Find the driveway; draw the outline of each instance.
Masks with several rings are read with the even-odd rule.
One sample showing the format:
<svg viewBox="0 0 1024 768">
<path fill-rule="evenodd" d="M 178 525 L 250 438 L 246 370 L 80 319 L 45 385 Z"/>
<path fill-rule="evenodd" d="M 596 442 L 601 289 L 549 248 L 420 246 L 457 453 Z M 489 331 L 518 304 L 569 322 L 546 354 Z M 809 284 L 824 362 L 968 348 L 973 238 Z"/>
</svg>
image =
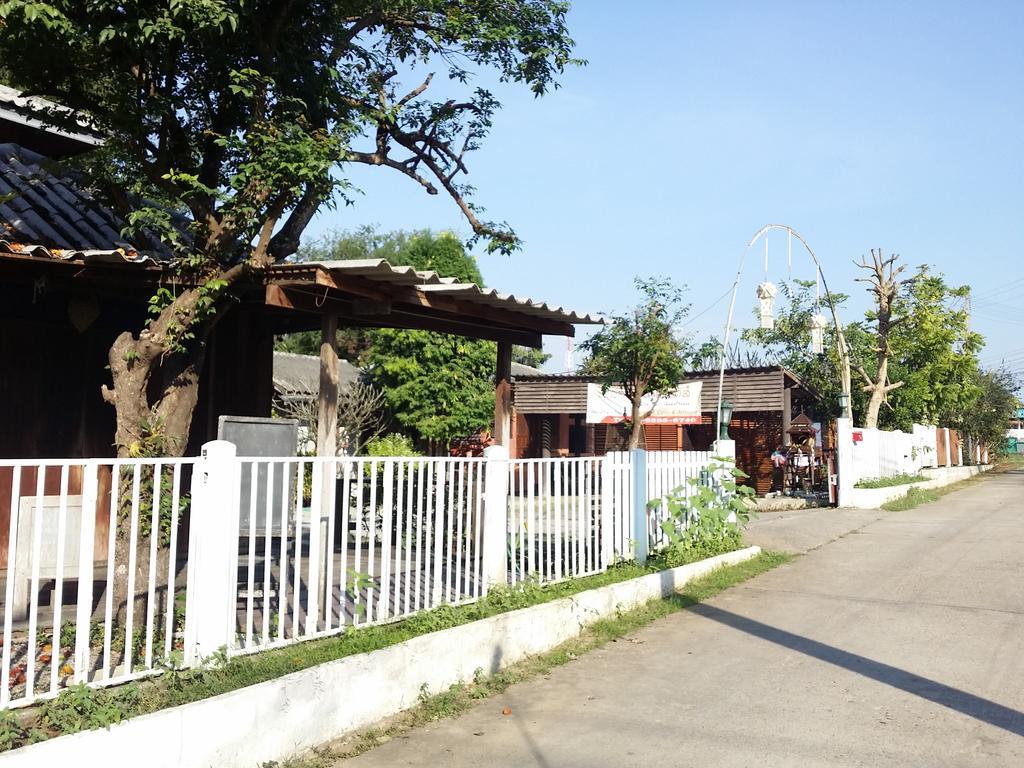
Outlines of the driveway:
<svg viewBox="0 0 1024 768">
<path fill-rule="evenodd" d="M 1005 473 L 910 512 L 892 513 L 817 510 L 761 521 L 751 533 L 754 541 L 783 540 L 783 529 L 820 531 L 788 546 L 808 553 L 689 611 L 678 613 L 553 671 L 549 676 L 514 686 L 501 696 L 482 701 L 464 716 L 418 729 L 345 763 L 346 768 L 409 766 L 587 768 L 598 766 L 1020 766 L 1024 758 L 1024 473 Z"/>
</svg>

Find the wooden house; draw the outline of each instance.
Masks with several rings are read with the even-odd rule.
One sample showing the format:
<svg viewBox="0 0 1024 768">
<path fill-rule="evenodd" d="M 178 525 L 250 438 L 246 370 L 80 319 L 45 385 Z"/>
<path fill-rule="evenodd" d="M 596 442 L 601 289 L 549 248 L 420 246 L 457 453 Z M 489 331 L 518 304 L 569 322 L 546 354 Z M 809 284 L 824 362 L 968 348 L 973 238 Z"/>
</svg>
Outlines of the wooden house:
<svg viewBox="0 0 1024 768">
<path fill-rule="evenodd" d="M 579 375 L 540 375 L 515 376 L 513 383 L 513 408 L 515 414 L 512 441 L 515 457 L 538 457 L 564 455 L 599 455 L 611 450 L 623 450 L 629 435 L 620 423 L 597 423 L 588 417 L 595 393 L 601 390 L 595 378 Z M 726 369 L 722 397 L 733 405 L 733 413 L 728 432 L 736 442 L 738 466 L 751 476 L 751 482 L 762 495 L 771 489 L 772 477 L 770 455 L 776 446 L 789 443 L 787 431 L 793 416 L 803 412 L 819 422 L 816 396 L 790 371 L 780 366 Z M 662 420 L 675 423 L 644 424 L 643 446 L 650 450 L 709 450 L 714 442 L 719 373 L 715 370 L 687 373 L 686 383 L 699 386 L 699 413 L 691 417 Z"/>
<path fill-rule="evenodd" d="M 114 457 L 114 410 L 102 400 L 100 386 L 110 382 L 107 355 L 115 336 L 127 330 L 137 333 L 146 323 L 148 300 L 159 286 L 174 286 L 173 253 L 156 239 L 124 240 L 125 221 L 93 196 L 75 175 L 52 161 L 90 149 L 101 141 L 84 126 L 80 135 L 47 127 L 43 117 L 54 105 L 40 105 L 0 87 L 0 357 L 8 367 L 0 381 L 0 458 L 29 460 Z M 253 282 L 218 322 L 210 339 L 186 455 L 194 455 L 203 443 L 216 437 L 220 415 L 269 417 L 274 393 L 274 335 L 316 329 L 332 341 L 336 327 L 385 327 L 430 330 L 497 342 L 495 439 L 506 445 L 510 437 L 512 346 L 518 344 L 539 348 L 544 334 L 573 336 L 575 323 L 600 323 L 600 319 L 377 259 L 358 261 L 282 263 L 271 268 L 260 282 Z M 0 568 L 6 555 L 13 476 L 19 470 L 21 488 L 36 488 L 36 469 L 28 464 L 19 469 L 10 462 L 0 468 Z M 322 414 L 335 410 L 340 365 L 335 354 L 320 357 L 319 393 Z M 56 494 L 60 480 L 59 466 L 44 472 L 42 495 Z M 102 502 L 97 515 L 97 541 L 107 535 Z M 80 493 L 81 477 L 71 476 L 68 493 Z M 334 446 L 324 442 L 320 455 L 334 455 Z"/>
</svg>

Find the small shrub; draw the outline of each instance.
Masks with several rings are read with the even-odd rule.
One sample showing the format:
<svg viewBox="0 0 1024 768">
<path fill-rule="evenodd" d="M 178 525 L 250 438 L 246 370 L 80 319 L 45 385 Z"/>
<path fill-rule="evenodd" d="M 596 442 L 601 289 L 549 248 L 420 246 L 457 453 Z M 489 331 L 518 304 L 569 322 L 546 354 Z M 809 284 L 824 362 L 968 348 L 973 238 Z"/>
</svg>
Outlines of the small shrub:
<svg viewBox="0 0 1024 768">
<path fill-rule="evenodd" d="M 375 438 L 368 443 L 365 448 L 367 457 L 414 457 L 423 455 L 415 449 L 412 439 L 399 433 L 391 433 Z"/>
<path fill-rule="evenodd" d="M 63 735 L 91 729 L 106 728 L 130 717 L 137 709 L 139 696 L 137 688 L 133 685 L 128 685 L 114 691 L 100 688 L 92 688 L 81 682 L 64 690 L 54 699 L 42 704 L 40 711 L 40 722 L 47 729 Z"/>
<path fill-rule="evenodd" d="M 666 563 L 671 567 L 736 549 L 741 545 L 741 529 L 751 518 L 751 505 L 748 500 L 755 494 L 752 488 L 739 485 L 738 480 L 747 478 L 747 474 L 728 464 L 713 464 L 701 478 L 689 478 L 687 484 L 674 489 L 664 500 L 656 499 L 649 502 L 647 507 L 654 508 L 666 503 L 669 517 L 660 524 L 669 541 L 665 554 Z M 719 475 L 723 477 L 718 482 L 714 478 Z"/>
</svg>

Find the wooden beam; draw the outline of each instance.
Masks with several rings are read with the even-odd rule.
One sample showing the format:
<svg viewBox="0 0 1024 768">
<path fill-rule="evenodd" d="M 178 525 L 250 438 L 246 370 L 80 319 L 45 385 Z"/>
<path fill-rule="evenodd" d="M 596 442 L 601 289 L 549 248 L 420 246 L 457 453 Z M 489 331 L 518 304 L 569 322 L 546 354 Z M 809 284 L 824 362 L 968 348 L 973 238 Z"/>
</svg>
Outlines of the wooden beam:
<svg viewBox="0 0 1024 768">
<path fill-rule="evenodd" d="M 375 300 L 409 304 L 459 316 L 476 318 L 518 329 L 526 329 L 543 334 L 573 337 L 576 330 L 571 323 L 533 316 L 527 314 L 470 301 L 461 301 L 450 296 L 440 295 L 417 290 L 414 286 L 406 286 L 399 284 L 387 284 L 354 276 L 337 275 L 321 268 L 317 272 L 316 285 L 328 286 L 344 292 Z"/>
<path fill-rule="evenodd" d="M 350 300 L 310 293 L 303 289 L 272 284 L 266 286 L 265 303 L 270 306 L 318 315 L 328 310 L 335 312 L 342 323 L 350 327 L 413 329 L 431 331 L 500 342 L 504 341 L 540 349 L 542 342 L 541 334 L 528 329 L 510 328 L 489 325 L 482 321 L 437 315 L 429 310 L 417 311 L 413 308 L 400 309 L 392 305 L 390 313 L 383 315 L 367 315 L 358 313 Z"/>
<path fill-rule="evenodd" d="M 782 419 L 782 439 L 783 445 L 788 446 L 791 440 L 788 430 L 790 429 L 792 418 L 792 388 L 785 386 L 785 381 L 783 378 L 783 396 Z"/>
<path fill-rule="evenodd" d="M 507 342 L 499 342 L 497 352 L 495 386 L 495 405 L 494 428 L 493 436 L 496 444 L 506 446 L 511 450 L 511 423 L 512 403 L 511 378 L 512 344 Z"/>
</svg>

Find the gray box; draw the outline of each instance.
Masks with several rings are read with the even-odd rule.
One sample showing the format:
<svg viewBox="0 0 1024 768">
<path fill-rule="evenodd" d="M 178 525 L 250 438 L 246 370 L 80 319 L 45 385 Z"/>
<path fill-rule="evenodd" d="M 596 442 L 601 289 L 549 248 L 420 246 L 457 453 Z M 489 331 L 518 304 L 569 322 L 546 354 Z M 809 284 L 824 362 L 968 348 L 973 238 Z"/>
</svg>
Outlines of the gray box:
<svg viewBox="0 0 1024 768">
<path fill-rule="evenodd" d="M 253 488 L 252 463 L 243 460 L 241 468 L 240 489 L 240 534 L 248 536 L 254 491 L 256 504 L 255 515 L 257 537 L 266 533 L 268 508 L 271 516 L 271 531 L 279 533 L 284 523 L 286 528 L 294 526 L 297 482 L 295 462 L 271 464 L 258 463 L 256 474 L 256 487 Z M 282 419 L 234 416 L 220 416 L 218 422 L 218 438 L 236 444 L 236 455 L 243 458 L 296 458 L 299 422 L 295 419 Z M 272 481 L 271 496 L 268 505 L 267 488 Z"/>
</svg>

